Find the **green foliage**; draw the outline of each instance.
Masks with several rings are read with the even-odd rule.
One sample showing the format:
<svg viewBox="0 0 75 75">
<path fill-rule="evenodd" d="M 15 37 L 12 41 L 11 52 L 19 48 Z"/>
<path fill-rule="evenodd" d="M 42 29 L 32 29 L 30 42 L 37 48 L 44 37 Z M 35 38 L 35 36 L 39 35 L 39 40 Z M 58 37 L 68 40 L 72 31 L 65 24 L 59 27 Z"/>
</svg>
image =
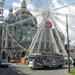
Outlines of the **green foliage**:
<svg viewBox="0 0 75 75">
<path fill-rule="evenodd" d="M 73 69 L 70 70 L 70 75 L 75 75 L 75 68 Z"/>
</svg>

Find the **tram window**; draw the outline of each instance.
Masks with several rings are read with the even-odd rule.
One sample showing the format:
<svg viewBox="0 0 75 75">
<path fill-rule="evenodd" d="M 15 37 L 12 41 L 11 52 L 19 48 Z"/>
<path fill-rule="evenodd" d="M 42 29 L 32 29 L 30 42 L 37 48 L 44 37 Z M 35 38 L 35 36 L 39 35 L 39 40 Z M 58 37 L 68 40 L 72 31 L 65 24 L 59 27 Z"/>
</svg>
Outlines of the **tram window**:
<svg viewBox="0 0 75 75">
<path fill-rule="evenodd" d="M 36 58 L 35 61 L 39 62 L 40 60 L 40 58 Z"/>
<path fill-rule="evenodd" d="M 47 56 L 46 61 L 49 61 L 49 57 L 48 58 Z"/>
</svg>

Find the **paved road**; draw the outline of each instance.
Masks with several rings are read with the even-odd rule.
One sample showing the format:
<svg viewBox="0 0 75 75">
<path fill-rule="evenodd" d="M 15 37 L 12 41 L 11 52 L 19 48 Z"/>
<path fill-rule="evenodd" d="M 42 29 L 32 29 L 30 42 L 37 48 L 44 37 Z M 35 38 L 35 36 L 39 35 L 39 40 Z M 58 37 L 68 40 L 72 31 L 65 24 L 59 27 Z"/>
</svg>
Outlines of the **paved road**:
<svg viewBox="0 0 75 75">
<path fill-rule="evenodd" d="M 23 65 L 19 64 L 21 65 L 14 64 L 10 64 L 9 68 L 0 68 L 0 75 L 68 75 L 66 74 L 67 66 L 65 66 L 62 68 L 58 68 L 46 69 L 42 70 L 44 69 L 38 70 L 30 70 L 32 69 L 28 68 L 28 65 Z"/>
</svg>

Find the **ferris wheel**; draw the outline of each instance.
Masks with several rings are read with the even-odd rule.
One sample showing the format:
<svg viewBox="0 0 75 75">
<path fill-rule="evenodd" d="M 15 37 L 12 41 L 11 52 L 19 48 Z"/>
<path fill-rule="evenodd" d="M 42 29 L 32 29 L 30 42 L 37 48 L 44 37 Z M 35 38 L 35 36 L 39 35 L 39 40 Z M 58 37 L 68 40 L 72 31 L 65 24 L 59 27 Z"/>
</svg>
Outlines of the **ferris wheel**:
<svg viewBox="0 0 75 75">
<path fill-rule="evenodd" d="M 53 1 L 49 0 L 27 0 L 25 4 L 25 1 L 23 0 L 23 3 L 21 4 L 24 4 L 20 7 L 24 7 L 27 8 L 28 9 L 24 12 L 28 13 L 27 10 L 31 13 L 29 16 L 30 17 L 26 16 L 27 18 L 22 19 L 24 18 L 22 18 L 23 12 L 22 13 L 19 17 L 20 17 L 20 21 L 17 16 L 16 19 L 17 17 L 17 22 L 11 23 L 13 24 L 8 24 L 6 28 L 7 33 L 6 31 L 6 33 L 10 36 L 8 37 L 11 37 L 16 44 L 18 46 L 29 53 L 30 54 L 34 52 L 38 52 L 40 51 L 41 43 L 42 45 L 43 36 L 46 37 L 47 37 L 46 32 L 46 30 L 48 30 L 49 38 L 48 38 L 53 50 L 54 50 L 55 53 L 60 54 L 61 54 L 62 51 L 63 56 L 64 55 L 66 55 L 65 46 L 64 48 L 64 43 L 61 38 L 62 37 L 60 36 L 65 37 L 60 34 L 61 33 L 65 32 L 61 30 L 63 29 L 62 28 L 66 29 L 66 15 L 67 13 L 69 18 L 70 17 L 75 17 L 73 14 L 69 14 L 70 13 L 70 9 L 73 7 L 70 5 L 75 5 L 74 1 L 73 3 L 70 3 L 66 0 L 62 0 L 62 2 L 59 0 L 51 0 Z M 23 36 L 23 38 L 18 42 L 9 31 L 8 28 L 9 27 L 21 26 L 20 27 L 24 24 L 22 23 L 25 22 L 29 21 L 27 22 L 32 21 L 35 25 L 30 29 L 29 30 L 25 36 Z M 30 44 L 27 49 L 20 43 L 24 42 L 25 39 L 26 41 L 26 37 L 30 35 L 31 32 L 35 29 L 36 29 L 36 25 L 37 27 L 37 29 L 35 35 L 34 35 Z M 74 31 L 75 31 L 74 27 L 73 27 L 69 25 L 69 28 Z M 37 41 L 38 40 L 39 40 L 36 48 L 38 50 L 34 51 L 36 50 L 34 49 L 36 45 Z M 45 44 L 44 46 L 46 50 L 46 40 L 44 40 Z M 36 20 L 30 20 L 36 18 L 37 22 L 33 22 Z M 22 29 L 26 29 L 23 25 Z M 18 7 L 13 7 L 13 9 L 17 8 Z M 53 28 L 55 32 L 55 33 L 54 35 Z M 28 5 L 26 7 L 23 5 Z M 61 49 L 61 53 L 59 50 L 59 49 Z M 21 11 L 19 12 L 20 14 L 21 12 Z M 18 9 L 20 9 L 19 7 Z M 16 13 L 15 15 L 17 15 Z M 56 35 L 56 39 L 55 37 Z M 7 44 L 7 41 L 6 42 Z"/>
</svg>

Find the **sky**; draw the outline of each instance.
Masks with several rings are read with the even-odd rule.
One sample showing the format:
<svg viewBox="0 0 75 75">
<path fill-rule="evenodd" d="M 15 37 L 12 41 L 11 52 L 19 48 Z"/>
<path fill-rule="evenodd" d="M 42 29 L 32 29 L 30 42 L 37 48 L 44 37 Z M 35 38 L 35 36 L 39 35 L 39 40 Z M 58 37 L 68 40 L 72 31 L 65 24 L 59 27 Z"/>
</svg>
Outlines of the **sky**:
<svg viewBox="0 0 75 75">
<path fill-rule="evenodd" d="M 72 3 L 75 3 L 75 0 L 25 0 L 27 4 L 27 7 L 34 16 L 37 14 L 41 14 L 40 13 L 42 10 L 43 9 L 44 10 L 48 9 L 46 10 L 51 10 L 59 8 Z M 10 6 L 19 7 L 21 2 L 23 1 L 21 0 L 5 0 L 4 6 L 5 4 L 4 11 L 4 15 L 6 18 L 9 12 L 8 11 L 10 7 Z M 68 14 L 75 15 L 75 4 L 72 5 L 68 7 L 67 7 L 57 10 L 53 11 L 56 13 Z M 75 32 L 69 29 L 69 40 L 71 40 L 71 43 L 75 42 Z M 68 21 L 69 25 L 71 25 L 74 29 L 75 27 L 75 19 L 73 16 L 72 18 L 68 17 L 69 23 Z M 65 36 L 67 35 L 66 32 L 66 27 L 60 23 L 56 21 L 59 26 L 59 27 L 62 31 Z M 56 15 L 58 18 L 65 22 L 66 22 L 66 17 L 62 16 L 60 16 Z M 40 18 L 41 15 L 37 18 L 39 24 L 41 21 L 39 20 L 43 18 L 42 17 Z M 29 2 L 31 1 L 35 3 L 34 5 Z M 49 3 L 51 3 L 50 7 L 49 4 Z M 40 12 L 37 11 L 38 9 Z M 34 11 L 35 10 L 36 8 L 36 11 Z M 0 0 L 1 1 L 3 0 Z M 45 8 L 47 9 L 44 9 Z M 15 13 L 15 10 L 14 11 Z"/>
</svg>

